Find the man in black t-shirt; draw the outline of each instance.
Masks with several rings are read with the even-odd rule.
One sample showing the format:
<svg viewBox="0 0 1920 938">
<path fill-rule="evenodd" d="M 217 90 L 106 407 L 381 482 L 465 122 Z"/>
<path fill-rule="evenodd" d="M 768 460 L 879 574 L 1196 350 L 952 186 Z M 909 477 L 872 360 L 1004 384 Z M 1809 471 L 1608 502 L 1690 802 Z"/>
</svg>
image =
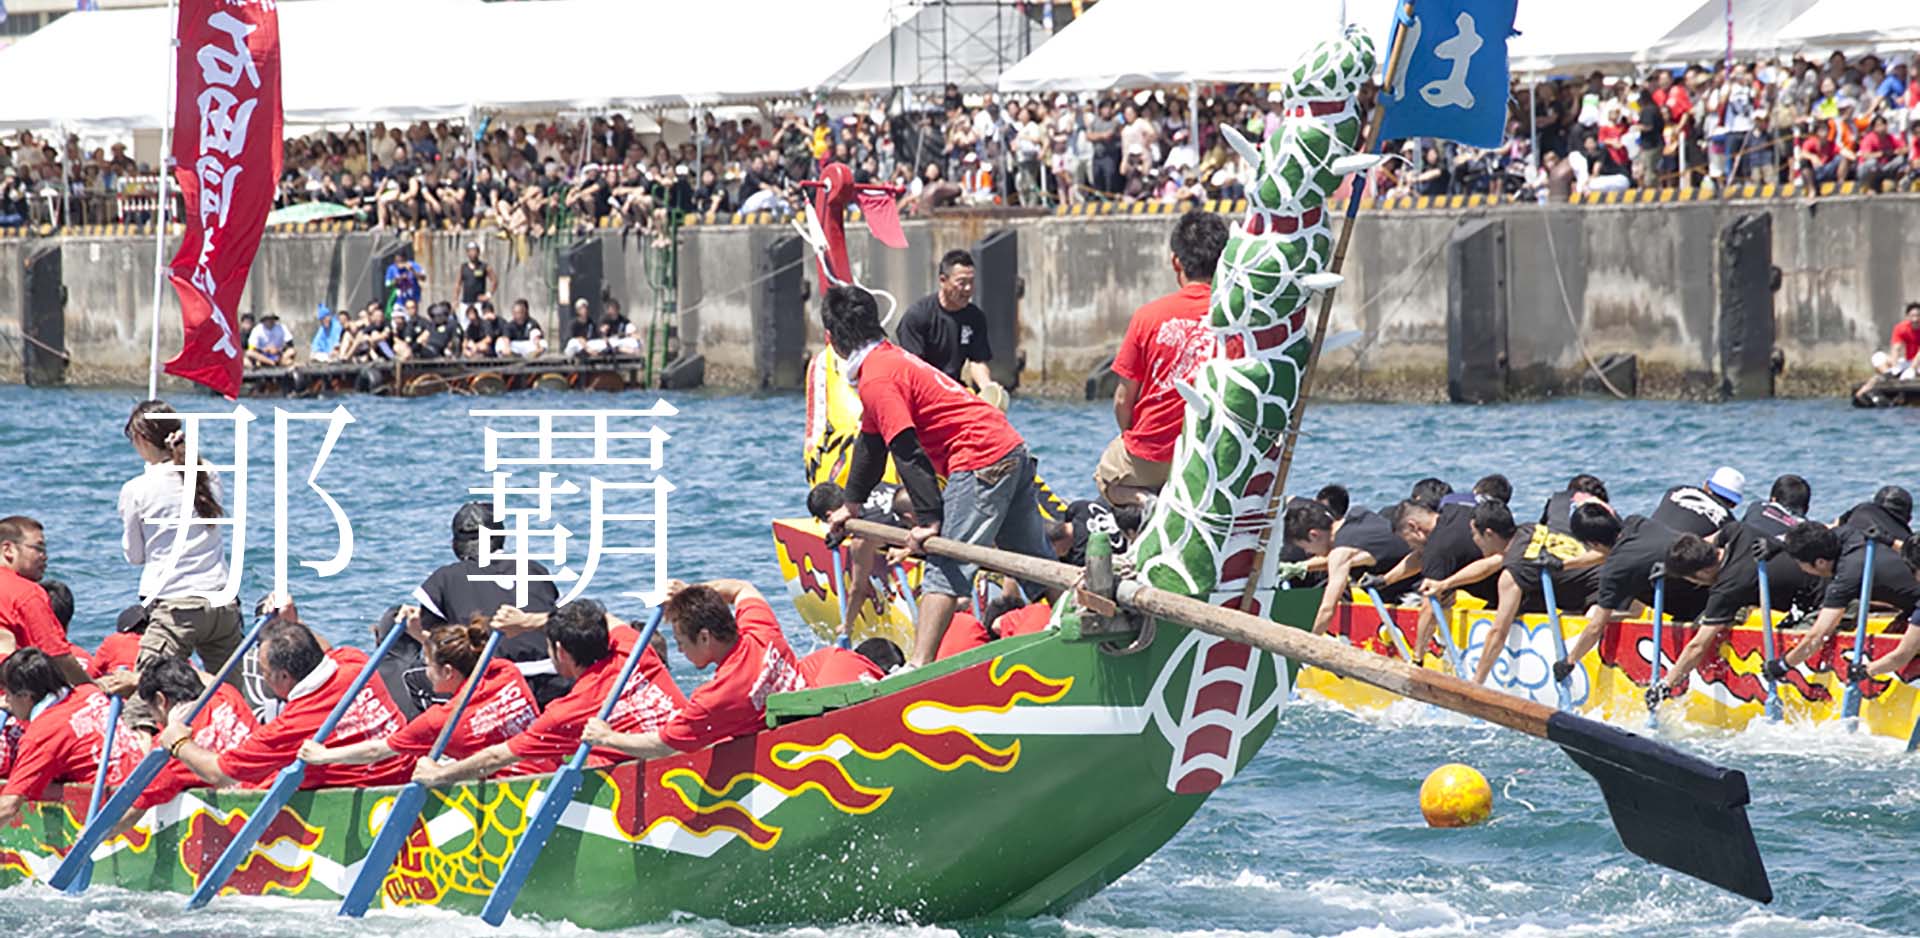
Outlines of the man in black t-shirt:
<svg viewBox="0 0 1920 938">
<path fill-rule="evenodd" d="M 1553 664 L 1555 680 L 1565 680 L 1577 662 L 1599 644 L 1611 622 L 1641 605 L 1651 605 L 1654 598 L 1653 569 L 1665 560 L 1679 533 L 1642 515 L 1631 515 L 1622 520 L 1619 536 L 1599 569 L 1597 585 L 1584 629 L 1569 643 L 1566 658 Z M 1666 579 L 1663 614 L 1675 621 L 1689 621 L 1699 614 L 1708 599 L 1706 589 L 1670 575 Z"/>
<path fill-rule="evenodd" d="M 490 300 L 482 300 L 478 305 L 478 314 L 469 317 L 464 333 L 465 342 L 463 351 L 464 357 L 473 358 L 496 357 L 496 342 L 504 333 L 504 325 L 499 319 L 493 304 Z"/>
<path fill-rule="evenodd" d="M 1498 582 L 1499 602 L 1472 680 L 1484 684 L 1505 646 L 1515 618 L 1523 612 L 1546 612 L 1542 573 L 1552 582 L 1559 612 L 1583 612 L 1598 586 L 1599 566 L 1618 537 L 1621 524 L 1605 503 L 1590 499 L 1575 506 L 1569 521 L 1572 534 L 1559 533 L 1542 524 L 1519 526 L 1507 549 Z"/>
<path fill-rule="evenodd" d="M 1570 534 L 1569 523 L 1573 509 L 1578 503 L 1591 499 L 1596 499 L 1601 502 L 1610 502 L 1610 497 L 1602 480 L 1590 474 L 1582 473 L 1571 478 L 1564 490 L 1551 496 L 1543 509 L 1539 523 L 1558 533 Z"/>
<path fill-rule="evenodd" d="M 1785 679 L 1788 669 L 1798 667 L 1819 652 L 1848 617 L 1848 607 L 1858 601 L 1866 560 L 1867 535 L 1849 525 L 1831 528 L 1809 521 L 1790 530 L 1784 541 L 1785 550 L 1806 574 L 1827 578 L 1827 587 L 1813 624 L 1800 644 L 1767 664 L 1768 674 L 1778 680 Z M 1920 543 L 1910 538 L 1899 551 L 1887 543 L 1888 532 L 1880 531 L 1875 538 L 1870 601 L 1892 605 L 1904 620 L 1920 602 L 1920 581 L 1915 578 L 1915 563 L 1920 563 Z M 1862 662 L 1851 662 L 1849 681 L 1865 680 L 1866 665 Z"/>
<path fill-rule="evenodd" d="M 1651 515 L 1651 519 L 1674 531 L 1707 537 L 1734 520 L 1732 511 L 1741 504 L 1744 475 L 1737 470 L 1724 466 L 1716 469 L 1703 486 L 1676 486 L 1667 490 Z"/>
<path fill-rule="evenodd" d="M 937 291 L 921 298 L 907 308 L 897 328 L 897 344 L 903 349 L 926 361 L 955 380 L 982 389 L 994 383 L 987 365 L 992 358 L 984 312 L 972 302 L 976 266 L 969 252 L 957 250 L 948 251 L 940 260 Z"/>
<path fill-rule="evenodd" d="M 501 343 L 496 343 L 497 352 L 505 356 L 536 358 L 545 354 L 546 346 L 543 330 L 531 318 L 528 303 L 525 299 L 516 299 L 513 305 L 512 316 L 502 327 Z"/>
<path fill-rule="evenodd" d="M 1784 584 L 1790 589 L 1806 576 L 1792 556 L 1775 548 L 1761 548 L 1770 539 L 1755 528 L 1737 523 L 1724 528 L 1712 542 L 1690 534 L 1676 536 L 1665 561 L 1670 584 L 1681 579 L 1708 589 L 1704 609 L 1696 621 L 1699 628 L 1661 681 L 1647 692 L 1652 706 L 1673 696 L 1673 691 L 1691 675 L 1719 643 L 1727 627 L 1744 622 L 1747 609 L 1760 605 L 1758 564 L 1765 555 L 1769 580 L 1769 599 L 1778 610 Z"/>
<path fill-rule="evenodd" d="M 1116 507 L 1102 499 L 1076 500 L 1068 505 L 1066 520 L 1048 523 L 1046 527 L 1050 542 L 1061 562 L 1076 566 L 1084 566 L 1087 543 L 1092 533 L 1098 531 L 1107 534 L 1116 555 L 1124 553 L 1140 528 L 1142 517 L 1139 507 L 1132 504 Z"/>
<path fill-rule="evenodd" d="M 600 351 L 605 346 L 596 339 L 596 324 L 592 315 L 589 301 L 583 297 L 575 300 L 573 307 L 573 318 L 567 323 L 566 336 L 562 354 L 568 357 L 582 356 Z"/>
<path fill-rule="evenodd" d="M 1856 505 L 1840 516 L 1837 524 L 1863 532 L 1877 530 L 1883 539 L 1897 545 L 1905 541 L 1910 534 L 1912 503 L 1911 495 L 1903 487 L 1888 485 L 1878 490 L 1871 501 Z"/>
<path fill-rule="evenodd" d="M 1323 558 L 1327 581 L 1312 632 L 1323 635 L 1330 626 L 1339 602 L 1347 598 L 1351 581 L 1369 575 L 1380 577 L 1383 596 L 1390 591 L 1396 600 L 1415 585 L 1414 577 L 1419 570 L 1417 557 L 1410 558 L 1432 529 L 1435 513 L 1423 506 L 1401 501 L 1383 516 L 1364 508 L 1352 508 L 1335 530 L 1329 510 L 1315 502 L 1288 509 L 1284 522 L 1284 537 L 1312 557 Z"/>
<path fill-rule="evenodd" d="M 1504 557 L 1517 530 L 1507 503 L 1490 497 L 1473 505 L 1455 504 L 1443 506 L 1421 551 L 1420 594 L 1439 600 L 1443 613 L 1451 614 L 1455 590 L 1463 590 L 1490 605 L 1498 602 L 1498 577 Z M 1432 603 L 1422 603 L 1415 646 L 1416 657 L 1423 660 L 1431 633 L 1440 624 L 1434 615 Z"/>
<path fill-rule="evenodd" d="M 1781 538 L 1790 529 L 1806 519 L 1810 509 L 1810 487 L 1804 478 L 1794 474 L 1783 474 L 1775 479 L 1770 490 L 1768 500 L 1750 504 L 1740 522 L 1764 537 Z"/>
<path fill-rule="evenodd" d="M 459 269 L 458 295 L 460 299 L 459 312 L 463 322 L 469 321 L 483 299 L 490 297 L 498 281 L 492 269 L 481 257 L 479 243 L 470 241 L 465 244 L 466 259 Z"/>
<path fill-rule="evenodd" d="M 417 331 L 413 341 L 416 357 L 423 359 L 438 359 L 457 355 L 460 350 L 461 329 L 452 320 L 451 305 L 443 301 L 434 303 L 429 309 L 429 319 Z"/>
<path fill-rule="evenodd" d="M 421 635 L 442 624 L 465 624 L 476 615 L 491 617 L 504 606 L 530 613 L 552 612 L 559 594 L 554 583 L 537 579 L 528 584 L 528 604 L 516 607 L 514 587 L 487 580 L 473 580 L 473 576 L 506 576 L 514 573 L 515 562 L 499 558 L 486 565 L 479 563 L 481 529 L 494 527 L 491 505 L 485 501 L 465 504 L 454 515 L 452 547 L 456 560 L 435 570 L 412 594 L 419 605 L 418 620 Z M 531 632 L 502 639 L 497 652 L 502 659 L 514 662 L 526 678 L 541 706 L 565 693 L 571 682 L 556 675 L 547 655 L 544 635 Z M 527 572 L 539 578 L 549 575 L 545 566 L 530 561 Z M 408 691 L 418 697 L 420 691 L 410 673 Z M 410 653 L 419 654 L 417 643 Z"/>
</svg>

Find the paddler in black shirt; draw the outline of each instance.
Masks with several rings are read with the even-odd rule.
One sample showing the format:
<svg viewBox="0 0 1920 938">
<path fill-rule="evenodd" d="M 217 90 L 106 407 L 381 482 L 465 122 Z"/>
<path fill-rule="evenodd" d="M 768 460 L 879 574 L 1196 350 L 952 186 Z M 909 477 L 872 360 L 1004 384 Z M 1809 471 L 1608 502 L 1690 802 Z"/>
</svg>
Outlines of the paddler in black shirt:
<svg viewBox="0 0 1920 938">
<path fill-rule="evenodd" d="M 1416 552 L 1431 531 L 1437 516 L 1431 509 L 1409 502 L 1400 502 L 1382 516 L 1364 508 L 1351 509 L 1335 532 L 1331 514 L 1324 506 L 1313 503 L 1289 509 L 1285 523 L 1285 536 L 1313 557 L 1324 557 L 1327 583 L 1314 623 L 1313 634 L 1326 634 L 1339 601 L 1347 597 L 1350 580 L 1369 575 L 1379 578 L 1383 598 L 1390 602 L 1412 589 L 1419 562 Z"/>
<path fill-rule="evenodd" d="M 1570 520 L 1573 509 L 1579 503 L 1590 500 L 1610 503 L 1610 496 L 1602 480 L 1591 474 L 1581 473 L 1571 478 L 1564 490 L 1551 496 L 1544 507 L 1539 522 L 1553 531 L 1563 534 L 1570 534 Z"/>
<path fill-rule="evenodd" d="M 1782 474 L 1773 482 L 1767 501 L 1751 504 L 1740 522 L 1762 536 L 1776 538 L 1783 537 L 1788 530 L 1805 520 L 1809 514 L 1810 498 L 1810 487 L 1804 478 L 1793 474 Z"/>
<path fill-rule="evenodd" d="M 1498 602 L 1498 575 L 1517 528 L 1505 502 L 1489 499 L 1470 506 L 1449 504 L 1440 512 L 1434 528 L 1421 550 L 1421 594 L 1439 599 L 1445 613 L 1450 615 L 1456 589 L 1465 591 L 1491 606 Z M 1434 616 L 1431 603 L 1422 604 L 1415 645 L 1416 665 L 1421 663 L 1437 620 Z"/>
<path fill-rule="evenodd" d="M 1540 574 L 1544 570 L 1552 582 L 1560 612 L 1583 612 L 1597 587 L 1599 566 L 1619 535 L 1621 524 L 1607 504 L 1590 499 L 1575 506 L 1568 521 L 1572 534 L 1557 533 L 1544 524 L 1519 527 L 1508 549 L 1498 583 L 1499 603 L 1472 680 L 1484 684 L 1506 643 L 1515 618 L 1522 612 L 1540 612 L 1546 609 Z"/>
<path fill-rule="evenodd" d="M 1720 642 L 1728 626 L 1745 621 L 1747 609 L 1760 605 L 1758 565 L 1761 554 L 1766 555 L 1771 600 L 1778 602 L 1784 586 L 1793 590 L 1807 576 L 1795 560 L 1757 529 L 1738 522 L 1723 529 L 1713 542 L 1688 533 L 1676 537 L 1664 560 L 1670 585 L 1679 579 L 1707 588 L 1706 604 L 1695 622 L 1699 628 L 1660 683 L 1649 688 L 1647 696 L 1651 707 L 1669 698 Z"/>
<path fill-rule="evenodd" d="M 1879 677 L 1901 672 L 1920 652 L 1920 627 L 1915 626 L 1909 621 L 1899 641 L 1894 649 L 1876 659 L 1872 659 L 1865 668 L 1865 677 Z M 1900 547 L 1900 557 L 1913 575 L 1920 578 L 1920 539 L 1908 538 Z M 1914 610 L 1911 605 L 1903 606 L 1899 616 L 1900 620 L 1910 620 Z M 1875 601 L 1881 599 L 1876 583 Z M 1876 569 L 1879 566 L 1876 552 Z M 1905 598 L 1896 602 L 1905 603 Z"/>
<path fill-rule="evenodd" d="M 1142 516 L 1139 506 L 1131 503 L 1117 508 L 1101 498 L 1080 500 L 1069 503 L 1065 520 L 1046 524 L 1048 536 L 1061 562 L 1076 566 L 1084 566 L 1086 547 L 1092 532 L 1106 533 L 1116 555 L 1124 553 L 1141 526 Z"/>
<path fill-rule="evenodd" d="M 1910 536 L 1912 497 L 1903 487 L 1888 485 L 1878 490 L 1870 501 L 1855 506 L 1839 517 L 1838 525 L 1860 531 L 1879 530 L 1883 541 L 1891 541 L 1896 548 Z"/>
<path fill-rule="evenodd" d="M 1790 668 L 1798 668 L 1822 648 L 1846 619 L 1847 607 L 1859 598 L 1868 535 L 1850 526 L 1828 528 L 1814 521 L 1794 527 L 1784 539 L 1785 550 L 1807 574 L 1829 580 L 1818 614 L 1804 639 L 1783 655 L 1766 664 L 1767 673 L 1777 681 L 1785 679 Z M 1920 584 L 1908 555 L 1920 555 L 1920 549 L 1908 544 L 1898 552 L 1886 543 L 1888 532 L 1876 532 L 1871 583 L 1871 600 L 1895 607 L 1904 619 L 1920 601 Z M 1850 682 L 1867 678 L 1865 662 L 1852 662 L 1847 677 Z"/>
<path fill-rule="evenodd" d="M 1676 486 L 1668 490 L 1650 516 L 1655 521 L 1676 532 L 1692 533 L 1705 538 L 1733 520 L 1732 511 L 1741 504 L 1744 475 L 1734 468 L 1722 466 L 1716 469 L 1703 486 Z"/>
<path fill-rule="evenodd" d="M 1654 599 L 1653 568 L 1664 562 L 1674 542 L 1682 534 L 1644 516 L 1631 515 L 1621 521 L 1620 534 L 1599 569 L 1599 577 L 1584 629 L 1568 644 L 1567 658 L 1553 664 L 1554 680 L 1565 681 L 1577 663 L 1602 640 L 1611 622 L 1643 605 L 1651 605 Z M 1705 607 L 1708 590 L 1693 583 L 1669 576 L 1665 584 L 1664 613 L 1674 621 L 1691 621 Z"/>
</svg>

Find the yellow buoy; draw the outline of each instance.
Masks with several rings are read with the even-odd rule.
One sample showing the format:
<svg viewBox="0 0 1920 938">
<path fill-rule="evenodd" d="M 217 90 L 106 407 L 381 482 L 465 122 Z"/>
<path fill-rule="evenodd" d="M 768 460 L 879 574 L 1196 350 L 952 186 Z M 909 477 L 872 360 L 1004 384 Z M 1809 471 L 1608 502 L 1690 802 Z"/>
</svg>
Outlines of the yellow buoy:
<svg viewBox="0 0 1920 938">
<path fill-rule="evenodd" d="M 1428 824 L 1433 827 L 1448 828 L 1473 826 L 1485 821 L 1491 816 L 1492 798 L 1490 786 L 1482 774 L 1468 765 L 1453 763 L 1437 767 L 1426 779 L 1420 789 L 1419 798 L 1421 810 Z"/>
</svg>

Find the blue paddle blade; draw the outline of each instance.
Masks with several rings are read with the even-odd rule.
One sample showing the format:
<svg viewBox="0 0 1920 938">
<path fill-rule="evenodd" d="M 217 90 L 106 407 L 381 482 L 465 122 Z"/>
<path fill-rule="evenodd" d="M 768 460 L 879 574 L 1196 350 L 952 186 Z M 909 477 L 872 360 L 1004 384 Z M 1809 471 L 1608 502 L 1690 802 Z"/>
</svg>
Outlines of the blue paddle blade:
<svg viewBox="0 0 1920 938">
<path fill-rule="evenodd" d="M 499 926 L 504 920 L 565 809 L 582 784 L 583 772 L 570 764 L 556 772 L 538 811 L 518 842 L 492 893 L 483 908 L 481 918 L 490 925 Z"/>
<path fill-rule="evenodd" d="M 186 905 L 187 910 L 198 910 L 214 898 L 240 864 L 252 853 L 253 849 L 279 811 L 299 788 L 304 779 L 306 763 L 297 759 L 283 770 L 239 832 L 223 852 L 214 866 L 202 880 Z"/>
<path fill-rule="evenodd" d="M 169 761 L 170 757 L 164 749 L 150 750 L 133 772 L 83 830 L 49 881 L 50 887 L 69 892 L 82 873 L 91 867 L 91 854 L 105 841 L 107 836 Z"/>
<path fill-rule="evenodd" d="M 341 916 L 360 917 L 365 913 L 378 893 L 387 873 L 405 842 L 426 802 L 427 790 L 424 785 L 414 781 L 403 787 L 395 799 L 384 824 L 364 858 L 360 870 L 343 900 L 338 912 Z"/>
<path fill-rule="evenodd" d="M 1911 732 L 1906 747 L 1906 752 L 1913 753 L 1916 749 L 1920 749 L 1920 719 L 1917 719 L 1914 728 Z"/>
</svg>

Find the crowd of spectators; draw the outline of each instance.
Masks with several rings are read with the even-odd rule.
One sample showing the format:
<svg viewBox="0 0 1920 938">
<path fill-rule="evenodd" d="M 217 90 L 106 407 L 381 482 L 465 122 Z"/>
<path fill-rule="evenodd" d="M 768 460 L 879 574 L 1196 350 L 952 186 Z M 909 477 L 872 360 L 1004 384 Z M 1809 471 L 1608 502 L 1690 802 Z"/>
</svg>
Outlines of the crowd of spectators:
<svg viewBox="0 0 1920 938">
<path fill-rule="evenodd" d="M 288 139 L 276 203 L 337 202 L 377 227 L 493 227 L 512 235 L 539 235 L 607 224 L 659 234 L 675 213 L 786 212 L 805 198 L 799 186 L 829 160 L 849 164 L 858 181 L 897 184 L 908 213 L 945 208 L 1240 198 L 1249 169 L 1224 140 L 1223 125 L 1261 140 L 1281 122 L 1279 95 L 1260 85 L 1223 85 L 1203 89 L 1197 109 L 1178 88 L 1088 94 L 965 95 L 951 85 L 939 99 L 892 114 L 874 102 L 842 112 L 820 107 L 725 119 L 707 111 L 669 143 L 619 114 L 514 126 L 444 122 L 317 132 Z M 1375 192 L 1391 196 L 1478 193 L 1521 200 L 1564 199 L 1577 192 L 1755 182 L 1906 184 L 1920 171 L 1920 135 L 1910 133 L 1911 115 L 1920 114 L 1920 91 L 1903 61 L 1835 53 L 1822 62 L 1799 58 L 1652 70 L 1638 76 L 1605 75 L 1513 85 L 1507 143 L 1485 150 L 1436 141 L 1393 141 Z M 152 168 L 135 165 L 123 144 L 86 151 L 70 136 L 64 165 L 55 142 L 22 131 L 0 147 L 0 226 L 49 221 L 145 221 L 151 211 Z"/>
</svg>

